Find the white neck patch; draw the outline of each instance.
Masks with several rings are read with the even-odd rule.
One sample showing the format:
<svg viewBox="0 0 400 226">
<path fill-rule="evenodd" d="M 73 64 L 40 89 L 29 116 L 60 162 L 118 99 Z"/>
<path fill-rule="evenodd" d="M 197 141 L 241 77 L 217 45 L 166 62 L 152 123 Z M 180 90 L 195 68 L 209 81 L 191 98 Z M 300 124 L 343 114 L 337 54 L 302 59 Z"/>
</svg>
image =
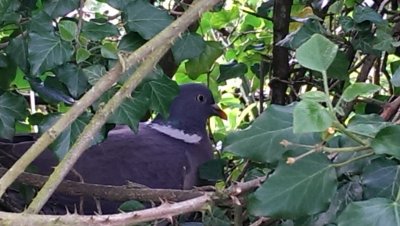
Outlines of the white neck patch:
<svg viewBox="0 0 400 226">
<path fill-rule="evenodd" d="M 152 123 L 148 125 L 153 129 L 157 130 L 159 132 L 176 139 L 184 141 L 186 143 L 190 143 L 192 144 L 199 143 L 202 138 L 202 137 L 197 134 L 188 134 L 183 131 L 172 127 L 168 125 L 163 125 L 155 123 Z"/>
</svg>

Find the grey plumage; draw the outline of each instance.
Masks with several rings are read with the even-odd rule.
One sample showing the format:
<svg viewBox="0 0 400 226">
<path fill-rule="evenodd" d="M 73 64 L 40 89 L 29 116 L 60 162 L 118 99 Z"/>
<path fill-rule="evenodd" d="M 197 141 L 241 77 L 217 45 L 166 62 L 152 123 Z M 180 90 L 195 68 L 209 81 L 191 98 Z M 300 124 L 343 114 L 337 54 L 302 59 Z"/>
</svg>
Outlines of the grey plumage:
<svg viewBox="0 0 400 226">
<path fill-rule="evenodd" d="M 201 185 L 198 176 L 198 167 L 205 162 L 212 159 L 212 147 L 206 131 L 206 120 L 214 114 L 224 118 L 227 116 L 215 104 L 211 93 L 206 87 L 196 84 L 180 86 L 180 93 L 171 104 L 169 117 L 165 119 L 158 115 L 152 123 L 140 123 L 138 134 L 134 134 L 127 126 L 118 126 L 109 132 L 108 137 L 104 142 L 93 146 L 84 153 L 73 168 L 82 176 L 84 182 L 89 183 L 116 185 L 125 185 L 129 181 L 145 185 L 152 188 L 189 189 Z M 38 173 L 47 175 L 52 172 L 52 168 L 56 163 L 53 153 L 46 151 L 33 163 L 38 166 Z M 0 149 L 15 156 L 21 156 L 34 141 L 26 141 L 18 143 L 12 143 L 0 142 Z M 115 213 L 117 204 L 106 201 L 106 205 L 102 206 L 103 213 Z M 92 202 L 85 209 L 85 213 L 91 213 L 95 210 Z M 0 162 L 10 168 L 11 161 L 3 158 Z"/>
</svg>

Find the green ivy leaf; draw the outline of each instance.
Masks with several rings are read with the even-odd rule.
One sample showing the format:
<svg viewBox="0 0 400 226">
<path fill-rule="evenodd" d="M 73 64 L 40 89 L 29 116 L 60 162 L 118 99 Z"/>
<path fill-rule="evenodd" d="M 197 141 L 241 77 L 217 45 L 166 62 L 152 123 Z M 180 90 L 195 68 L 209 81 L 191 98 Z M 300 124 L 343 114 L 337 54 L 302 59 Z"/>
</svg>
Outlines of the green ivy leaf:
<svg viewBox="0 0 400 226">
<path fill-rule="evenodd" d="M 346 56 L 344 52 L 340 51 L 338 51 L 337 54 L 332 63 L 329 67 L 327 71 L 327 75 L 329 78 L 333 78 L 343 80 L 347 80 L 349 79 L 349 75 L 348 71 L 350 63 Z"/>
<path fill-rule="evenodd" d="M 242 63 L 233 62 L 233 63 L 225 65 L 220 65 L 220 74 L 217 79 L 217 82 L 220 83 L 225 81 L 229 79 L 238 77 L 243 76 L 247 73 L 248 69 L 246 64 Z"/>
<path fill-rule="evenodd" d="M 318 91 L 308 91 L 308 92 L 301 94 L 300 97 L 303 100 L 307 100 L 315 102 L 326 102 L 328 100 L 326 94 L 324 92 Z"/>
<path fill-rule="evenodd" d="M 7 55 L 10 56 L 13 61 L 23 72 L 27 74 L 28 73 L 28 69 L 27 54 L 28 53 L 27 46 L 25 43 L 23 36 L 20 36 L 13 38 L 10 42 L 6 50 Z"/>
<path fill-rule="evenodd" d="M 288 140 L 295 143 L 309 144 L 311 145 L 320 142 L 320 138 L 311 133 L 295 134 L 293 132 L 293 118 L 292 113 L 294 105 L 285 106 L 271 105 L 253 122 L 251 126 L 244 130 L 231 133 L 226 138 L 223 145 L 224 147 L 224 151 L 229 151 L 239 156 L 251 159 L 257 162 L 267 162 L 271 163 L 280 160 L 282 155 L 287 150 L 279 143 L 283 140 Z M 298 148 L 297 150 L 305 150 L 302 148 Z"/>
<path fill-rule="evenodd" d="M 68 89 L 69 93 L 74 97 L 77 98 L 85 92 L 88 87 L 88 81 L 83 71 L 73 64 L 64 64 L 63 66 L 56 68 L 55 72 L 56 76 L 61 82 L 65 84 Z"/>
<path fill-rule="evenodd" d="M 82 28 L 82 35 L 83 35 L 90 39 L 94 41 L 98 41 L 110 36 L 118 35 L 119 33 L 118 28 L 114 25 L 110 23 L 98 23 L 90 21 L 91 22 L 84 22 Z"/>
<path fill-rule="evenodd" d="M 220 44 L 217 42 L 211 41 L 207 41 L 205 47 L 204 51 L 202 52 L 200 56 L 191 59 L 190 58 L 188 62 L 186 62 L 185 67 L 187 73 L 191 79 L 197 79 L 198 76 L 211 70 L 211 68 L 217 59 L 222 55 L 223 51 Z"/>
<path fill-rule="evenodd" d="M 330 166 L 330 162 L 324 154 L 316 153 L 299 160 L 292 165 L 289 165 L 281 161 L 276 170 L 261 187 L 254 192 L 249 198 L 249 203 L 248 207 L 251 214 L 258 216 L 267 216 L 277 218 L 287 218 L 294 219 L 305 216 L 318 213 L 327 209 L 331 200 L 337 189 L 336 173 L 334 168 Z"/>
<path fill-rule="evenodd" d="M 9 89 L 10 85 L 15 78 L 16 76 L 17 67 L 15 63 L 6 55 L 0 54 L 0 89 L 6 90 Z"/>
<path fill-rule="evenodd" d="M 378 13 L 373 9 L 369 7 L 357 6 L 354 9 L 353 18 L 356 23 L 361 23 L 367 21 L 369 21 L 375 23 L 380 23 L 384 21 L 379 13 Z"/>
<path fill-rule="evenodd" d="M 296 51 L 296 58 L 302 66 L 320 72 L 326 72 L 329 67 L 334 60 L 337 54 L 338 46 L 330 41 L 330 40 L 319 34 L 314 34 L 310 39 L 299 47 Z"/>
<path fill-rule="evenodd" d="M 322 34 L 326 33 L 326 32 L 320 21 L 312 19 L 308 19 L 301 28 L 293 32 L 288 35 L 283 39 L 276 44 L 278 45 L 292 49 L 296 49 L 302 45 L 305 42 L 310 39 L 311 36 L 315 34 Z"/>
<path fill-rule="evenodd" d="M 362 134 L 366 136 L 373 137 L 383 128 L 388 126 L 393 125 L 393 124 L 389 122 L 385 122 L 380 116 L 375 114 L 363 115 L 355 114 L 349 121 L 347 128 L 348 131 L 354 132 L 358 134 Z"/>
<path fill-rule="evenodd" d="M 123 19 L 126 20 L 127 30 L 139 33 L 146 40 L 150 39 L 161 31 L 171 23 L 173 19 L 167 12 L 159 9 L 150 4 L 148 1 L 142 0 L 135 0 L 137 1 L 132 1 L 127 4 L 124 11 L 126 15 Z"/>
<path fill-rule="evenodd" d="M 143 86 L 142 91 L 146 93 L 146 94 L 150 99 L 150 108 L 158 112 L 165 117 L 168 116 L 169 111 L 169 107 L 171 103 L 178 93 L 179 91 L 179 86 L 174 81 L 163 75 L 161 79 L 152 80 L 147 82 Z"/>
<path fill-rule="evenodd" d="M 294 133 L 317 132 L 322 132 L 328 128 L 332 125 L 333 119 L 328 110 L 318 103 L 311 101 L 307 100 L 303 100 L 295 107 L 294 112 L 294 119 L 293 123 L 294 125 L 293 129 Z"/>
<path fill-rule="evenodd" d="M 33 15 L 29 25 L 30 29 L 30 32 L 33 33 L 43 34 L 50 33 L 54 32 L 54 28 L 52 22 L 52 18 L 46 13 L 42 11 L 39 11 L 37 14 Z"/>
<path fill-rule="evenodd" d="M 206 46 L 206 45 L 203 39 L 200 35 L 193 33 L 186 33 L 179 39 L 178 39 L 172 47 L 172 52 L 176 63 L 178 64 L 184 60 L 187 59 L 191 59 L 199 56 L 204 50 Z"/>
<path fill-rule="evenodd" d="M 123 211 L 124 212 L 130 212 L 144 209 L 146 208 L 141 202 L 134 200 L 130 200 L 123 203 L 119 206 L 119 210 Z"/>
<path fill-rule="evenodd" d="M 66 20 L 62 20 L 59 24 L 59 30 L 61 38 L 66 41 L 72 41 L 75 39 L 77 32 L 77 25 L 74 21 Z"/>
<path fill-rule="evenodd" d="M 63 41 L 53 33 L 40 34 L 34 33 L 29 33 L 30 40 L 28 46 L 29 55 L 29 59 L 31 67 L 31 72 L 33 75 L 38 74 L 51 69 L 68 61 L 74 52 L 72 45 L 68 42 Z"/>
<path fill-rule="evenodd" d="M 400 132 L 400 127 L 399 125 L 395 125 L 393 126 L 389 126 L 382 129 L 376 134 L 375 138 L 371 141 L 371 146 L 376 154 L 388 154 L 400 159 L 400 138 L 399 140 Z"/>
<path fill-rule="evenodd" d="M 118 59 L 117 50 L 117 49 L 114 43 L 111 43 L 107 42 L 102 45 L 100 51 L 101 49 L 101 54 L 104 58 L 113 59 Z"/>
<path fill-rule="evenodd" d="M 82 62 L 83 62 L 89 58 L 91 54 L 88 50 L 83 48 L 79 48 L 76 53 L 76 60 L 78 64 Z"/>
<path fill-rule="evenodd" d="M 120 50 L 127 51 L 133 51 L 137 49 L 141 46 L 146 42 L 138 33 L 134 32 L 131 32 L 123 36 L 118 45 L 118 49 Z"/>
<path fill-rule="evenodd" d="M 97 64 L 84 68 L 83 71 L 84 73 L 87 78 L 90 85 L 94 85 L 106 72 L 105 66 Z"/>
<path fill-rule="evenodd" d="M 56 155 L 58 159 L 62 159 L 73 144 L 82 132 L 87 124 L 89 123 L 91 117 L 92 116 L 86 113 L 77 118 L 75 121 L 64 130 L 50 146 L 50 148 Z M 46 115 L 45 120 L 44 118 L 39 126 L 39 133 L 43 133 L 49 129 L 62 115 L 57 113 L 53 114 Z M 92 145 L 101 142 L 104 138 L 103 134 L 104 130 L 101 134 L 97 134 L 92 141 Z"/>
<path fill-rule="evenodd" d="M 14 135 L 15 131 L 15 126 L 16 120 L 23 120 L 28 114 L 26 101 L 23 96 L 18 95 L 8 92 L 4 92 L 0 97 L 0 137 L 8 139 L 12 139 Z"/>
<path fill-rule="evenodd" d="M 63 16 L 76 9 L 79 7 L 79 0 L 52 0 L 48 1 L 45 1 L 44 4 L 44 11 L 53 18 L 55 18 Z"/>
<path fill-rule="evenodd" d="M 128 125 L 134 132 L 138 132 L 138 126 L 140 121 L 145 115 L 148 111 L 150 103 L 149 97 L 148 97 L 146 92 L 136 91 L 133 96 L 126 98 L 107 120 L 108 123 L 123 124 Z M 100 103 L 105 103 L 116 93 L 117 89 L 112 89 L 102 95 L 100 99 L 96 102 L 95 107 L 97 109 Z"/>
<path fill-rule="evenodd" d="M 378 158 L 380 159 L 375 159 L 368 165 L 364 168 L 362 173 L 361 178 L 363 186 L 364 195 L 365 199 L 369 199 L 378 197 L 387 198 L 394 200 L 397 195 L 397 191 L 399 190 L 400 178 L 400 167 L 395 161 L 382 158 Z"/>
<path fill-rule="evenodd" d="M 358 97 L 359 96 L 367 95 L 372 94 L 380 89 L 381 88 L 377 85 L 369 83 L 353 83 L 345 89 L 342 95 L 343 100 L 348 102 L 352 101 Z"/>
<path fill-rule="evenodd" d="M 338 218 L 338 226 L 353 226 L 357 225 L 372 226 L 396 226 L 400 225 L 400 208 L 398 203 L 388 199 L 384 198 L 375 198 L 369 200 L 350 203 Z"/>
</svg>

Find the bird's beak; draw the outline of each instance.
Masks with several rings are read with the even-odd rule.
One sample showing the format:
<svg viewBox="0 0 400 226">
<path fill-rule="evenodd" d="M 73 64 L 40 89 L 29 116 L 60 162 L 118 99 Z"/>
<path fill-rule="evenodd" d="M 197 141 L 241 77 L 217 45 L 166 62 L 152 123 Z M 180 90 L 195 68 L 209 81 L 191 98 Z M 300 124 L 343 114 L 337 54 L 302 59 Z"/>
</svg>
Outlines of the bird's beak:
<svg viewBox="0 0 400 226">
<path fill-rule="evenodd" d="M 223 119 L 225 120 L 227 119 L 227 115 L 226 114 L 217 104 L 214 104 L 212 105 L 213 115 L 218 116 Z"/>
</svg>

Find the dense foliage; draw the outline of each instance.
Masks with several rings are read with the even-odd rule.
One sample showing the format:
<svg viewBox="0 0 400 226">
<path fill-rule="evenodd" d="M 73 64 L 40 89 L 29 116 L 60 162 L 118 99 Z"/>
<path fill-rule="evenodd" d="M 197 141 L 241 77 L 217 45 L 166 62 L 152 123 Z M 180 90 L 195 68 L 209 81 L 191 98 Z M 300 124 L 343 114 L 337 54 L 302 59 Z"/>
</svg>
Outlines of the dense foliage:
<svg viewBox="0 0 400 226">
<path fill-rule="evenodd" d="M 255 224 L 278 225 L 400 225 L 400 188 L 399 184 L 400 142 L 398 90 L 400 85 L 399 14 L 397 1 L 321 0 L 236 0 L 222 2 L 206 13 L 180 37 L 154 70 L 108 119 L 107 124 L 127 124 L 135 131 L 139 121 L 149 118 L 148 112 L 167 114 L 169 104 L 177 92 L 177 85 L 189 82 L 201 82 L 208 85 L 228 115 L 228 120 L 212 119 L 210 123 L 217 149 L 222 145 L 222 151 L 218 151 L 218 159 L 205 165 L 199 172 L 202 177 L 217 181 L 217 187 L 221 189 L 234 183 L 268 175 L 264 183 L 255 191 L 240 199 L 243 206 L 215 206 L 204 215 L 205 225 Z M 134 51 L 157 34 L 183 13 L 193 1 L 110 0 L 106 1 L 50 0 L 0 0 L 0 138 L 11 138 L 17 133 L 33 132 L 37 125 L 40 132 L 44 132 L 108 71 L 118 62 L 123 63 L 124 54 Z M 115 85 L 105 93 L 61 134 L 51 146 L 59 158 L 63 157 L 95 113 L 121 86 L 130 73 L 125 73 Z M 95 140 L 100 141 L 106 131 L 106 126 Z M 33 90 L 37 98 L 29 98 Z"/>
</svg>

